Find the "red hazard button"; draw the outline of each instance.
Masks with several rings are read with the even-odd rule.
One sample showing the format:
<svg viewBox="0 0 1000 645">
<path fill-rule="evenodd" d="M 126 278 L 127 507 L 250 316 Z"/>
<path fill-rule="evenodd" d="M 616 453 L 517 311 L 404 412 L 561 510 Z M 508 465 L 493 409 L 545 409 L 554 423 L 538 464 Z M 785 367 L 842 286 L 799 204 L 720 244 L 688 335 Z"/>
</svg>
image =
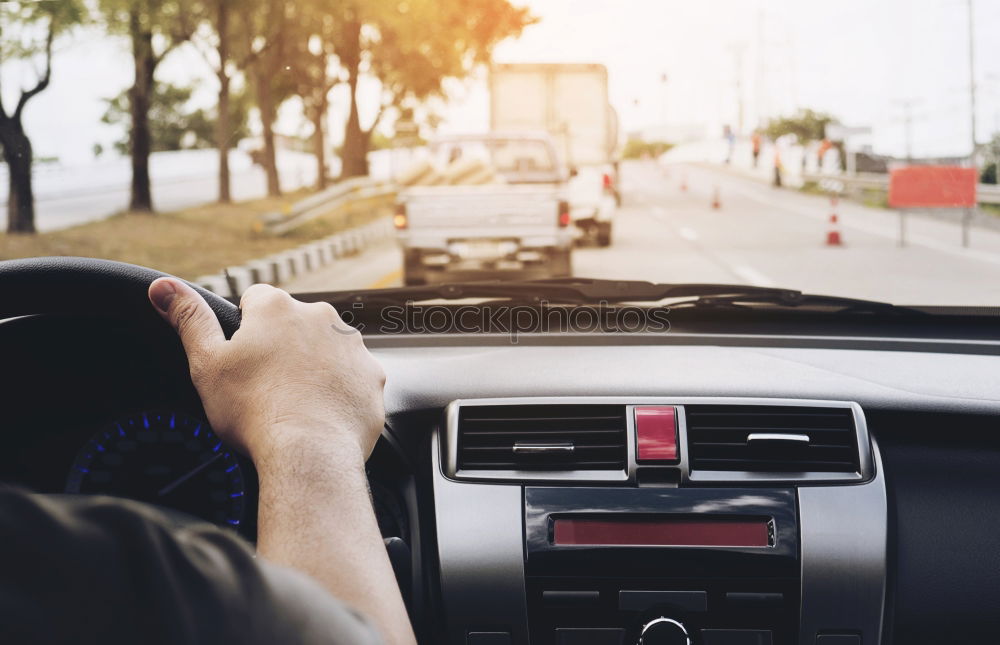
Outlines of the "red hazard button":
<svg viewBox="0 0 1000 645">
<path fill-rule="evenodd" d="M 676 410 L 671 406 L 635 406 L 634 411 L 635 419 L 637 462 L 677 462 L 679 458 L 677 439 Z"/>
</svg>

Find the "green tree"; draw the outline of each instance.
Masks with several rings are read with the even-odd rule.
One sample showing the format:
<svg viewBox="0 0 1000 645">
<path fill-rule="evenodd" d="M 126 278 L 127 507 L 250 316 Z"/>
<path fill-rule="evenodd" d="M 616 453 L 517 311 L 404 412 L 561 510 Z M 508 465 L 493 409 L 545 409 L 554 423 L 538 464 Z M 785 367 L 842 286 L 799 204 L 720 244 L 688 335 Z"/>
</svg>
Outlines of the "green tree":
<svg viewBox="0 0 1000 645">
<path fill-rule="evenodd" d="M 261 10 L 262 5 L 269 0 L 201 0 L 199 7 L 203 19 L 192 40 L 218 81 L 217 106 L 218 118 L 215 122 L 215 146 L 219 154 L 218 201 L 225 204 L 231 201 L 231 176 L 229 164 L 229 151 L 235 142 L 247 135 L 240 129 L 245 127 L 245 122 L 231 120 L 249 105 L 250 95 L 245 91 L 240 95 L 233 95 L 233 83 L 240 78 L 241 70 L 246 70 L 267 46 L 256 41 L 256 30 L 266 27 L 261 22 L 251 18 L 245 19 L 240 17 Z M 242 105 L 235 105 L 235 101 L 242 101 Z"/>
<path fill-rule="evenodd" d="M 288 60 L 293 50 L 292 18 L 294 3 L 289 0 L 257 0 L 248 7 L 240 6 L 240 41 L 235 44 L 254 92 L 262 129 L 263 149 L 259 159 L 265 170 L 268 194 L 275 197 L 281 194 L 276 157 L 275 133 L 273 127 L 279 108 L 284 101 L 295 93 L 296 83 Z"/>
<path fill-rule="evenodd" d="M 286 60 L 292 73 L 296 94 L 301 97 L 306 116 L 313 126 L 312 146 L 317 165 L 317 190 L 327 186 L 328 172 L 326 157 L 326 118 L 329 106 L 329 92 L 341 82 L 340 65 L 335 46 L 340 27 L 337 14 L 331 11 L 331 3 L 322 1 L 294 3 Z"/>
<path fill-rule="evenodd" d="M 658 157 L 673 147 L 673 144 L 662 141 L 648 141 L 638 138 L 629 138 L 626 143 L 623 150 L 622 155 L 625 159 L 639 159 L 647 156 L 652 157 Z"/>
<path fill-rule="evenodd" d="M 60 34 L 85 20 L 86 12 L 83 3 L 77 0 L 39 0 L 32 2 L 0 2 L 0 24 L 3 28 L 0 38 L 0 64 L 12 60 L 41 61 L 42 67 L 30 87 L 22 90 L 12 108 L 8 111 L 0 98 L 0 145 L 8 170 L 7 232 L 12 233 L 35 233 L 34 199 L 32 181 L 33 149 L 23 125 L 23 113 L 29 101 L 49 86 L 52 74 L 53 43 Z"/>
<path fill-rule="evenodd" d="M 442 83 L 448 78 L 463 78 L 478 64 L 488 62 L 496 44 L 506 38 L 518 35 L 525 26 L 535 21 L 528 9 L 515 7 L 506 0 L 410 0 L 403 2 L 392 0 L 343 0 L 335 49 L 346 74 L 350 97 L 349 114 L 345 124 L 342 160 L 342 177 L 364 175 L 368 173 L 367 156 L 373 131 L 386 113 L 443 94 Z M 358 81 L 364 73 L 381 81 L 381 102 L 373 121 L 366 129 L 361 126 L 358 104 Z"/>
<path fill-rule="evenodd" d="M 152 152 L 169 151 L 187 148 L 210 148 L 215 146 L 216 126 L 219 116 L 217 107 L 212 110 L 199 109 L 191 110 L 187 108 L 194 88 L 177 86 L 169 83 L 157 83 L 150 103 L 149 120 Z M 249 136 L 248 121 L 249 104 L 248 95 L 244 91 L 227 104 L 230 111 L 226 122 L 234 124 L 233 133 L 226 143 L 227 149 L 231 149 L 240 139 Z M 111 125 L 128 124 L 131 118 L 128 90 L 109 100 L 102 122 Z M 122 154 L 128 154 L 130 140 L 127 134 L 124 139 L 115 143 L 115 149 Z"/>
<path fill-rule="evenodd" d="M 998 184 L 998 167 L 1000 167 L 1000 134 L 996 134 L 984 147 L 984 151 L 988 160 L 982 169 L 980 175 L 980 182 L 987 184 Z"/>
<path fill-rule="evenodd" d="M 765 129 L 765 134 L 773 140 L 789 134 L 794 135 L 799 143 L 822 140 L 825 136 L 826 126 L 835 121 L 832 116 L 809 109 L 804 109 L 790 117 L 783 117 L 771 120 Z"/>
<path fill-rule="evenodd" d="M 155 73 L 158 66 L 171 51 L 191 37 L 197 25 L 198 19 L 196 0 L 99 0 L 98 4 L 102 12 L 109 31 L 126 35 L 130 40 L 134 69 L 134 81 L 128 92 L 130 117 L 130 152 L 132 167 L 129 209 L 138 212 L 153 212 L 153 204 L 149 171 L 149 156 L 152 150 L 152 135 L 150 125 L 150 111 L 156 87 Z"/>
</svg>

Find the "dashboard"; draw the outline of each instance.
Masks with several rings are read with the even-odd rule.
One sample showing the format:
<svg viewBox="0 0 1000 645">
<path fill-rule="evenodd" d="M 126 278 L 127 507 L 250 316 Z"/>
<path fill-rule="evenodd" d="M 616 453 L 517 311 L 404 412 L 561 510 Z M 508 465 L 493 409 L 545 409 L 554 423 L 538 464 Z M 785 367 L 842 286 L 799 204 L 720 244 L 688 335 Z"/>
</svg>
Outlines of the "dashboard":
<svg viewBox="0 0 1000 645">
<path fill-rule="evenodd" d="M 996 347 L 972 343 L 945 350 L 889 341 L 821 343 L 778 338 L 751 343 L 653 337 L 524 335 L 514 344 L 500 337 L 370 337 L 366 341 L 387 372 L 387 426 L 369 463 L 371 493 L 379 524 L 420 641 L 463 645 L 675 643 L 701 645 L 858 645 L 938 642 L 993 643 L 1000 624 L 1000 510 L 999 373 Z M 0 352 L 14 369 L 2 392 L 0 480 L 50 494 L 101 493 L 137 498 L 218 524 L 253 541 L 256 530 L 257 479 L 252 463 L 214 438 L 188 377 L 183 352 L 169 329 L 85 316 L 48 316 L 0 321 Z"/>
</svg>

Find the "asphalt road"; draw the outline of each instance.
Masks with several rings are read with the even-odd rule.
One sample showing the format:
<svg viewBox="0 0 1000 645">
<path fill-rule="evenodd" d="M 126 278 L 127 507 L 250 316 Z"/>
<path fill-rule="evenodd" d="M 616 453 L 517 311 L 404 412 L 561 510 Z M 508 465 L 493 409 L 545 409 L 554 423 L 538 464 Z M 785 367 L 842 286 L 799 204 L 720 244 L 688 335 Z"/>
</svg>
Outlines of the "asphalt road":
<svg viewBox="0 0 1000 645">
<path fill-rule="evenodd" d="M 891 301 L 895 303 L 949 305 L 1000 304 L 1000 233 L 973 228 L 969 248 L 962 248 L 959 225 L 915 215 L 907 216 L 907 246 L 898 247 L 899 217 L 895 212 L 842 202 L 837 207 L 843 246 L 826 246 L 831 208 L 830 199 L 771 187 L 734 169 L 688 164 L 661 166 L 652 161 L 624 164 L 622 186 L 625 201 L 618 214 L 613 245 L 608 248 L 578 248 L 573 255 L 574 274 L 585 277 L 647 280 L 661 282 L 720 282 L 796 288 L 807 292 Z M 292 292 L 392 286 L 401 283 L 401 256 L 393 243 L 386 243 L 354 258 L 346 259 L 286 286 Z M 718 189 L 720 208 L 712 208 L 712 195 Z"/>
<path fill-rule="evenodd" d="M 33 176 L 36 199 L 36 226 L 39 231 L 47 232 L 106 218 L 125 209 L 128 204 L 131 171 L 128 158 L 107 158 L 76 166 L 38 165 Z M 151 176 L 154 207 L 160 211 L 177 210 L 214 201 L 218 196 L 217 159 L 214 149 L 154 153 L 151 158 Z M 234 150 L 230 157 L 232 198 L 237 201 L 261 198 L 266 195 L 266 177 L 262 168 L 253 164 L 247 154 Z M 311 155 L 281 150 L 278 160 L 283 190 L 290 191 L 315 181 L 315 164 Z M 6 174 L 0 171 L 0 230 L 6 230 Z"/>
</svg>

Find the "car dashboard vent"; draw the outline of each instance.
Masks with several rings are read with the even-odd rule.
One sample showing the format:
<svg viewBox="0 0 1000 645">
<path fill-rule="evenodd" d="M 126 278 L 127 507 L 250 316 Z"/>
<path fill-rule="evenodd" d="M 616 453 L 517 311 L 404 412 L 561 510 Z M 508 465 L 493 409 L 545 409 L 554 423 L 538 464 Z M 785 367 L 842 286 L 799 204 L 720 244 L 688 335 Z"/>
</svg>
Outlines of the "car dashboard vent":
<svg viewBox="0 0 1000 645">
<path fill-rule="evenodd" d="M 625 405 L 583 404 L 557 404 L 553 405 L 487 405 L 461 406 L 458 418 L 458 466 L 460 470 L 569 471 L 624 471 L 627 460 L 627 430 L 626 409 Z"/>
<path fill-rule="evenodd" d="M 795 472 L 854 473 L 860 470 L 858 443 L 853 411 L 849 408 L 781 406 L 715 405 L 687 405 L 685 409 L 690 466 L 692 471 L 730 471 L 784 473 Z"/>
</svg>

